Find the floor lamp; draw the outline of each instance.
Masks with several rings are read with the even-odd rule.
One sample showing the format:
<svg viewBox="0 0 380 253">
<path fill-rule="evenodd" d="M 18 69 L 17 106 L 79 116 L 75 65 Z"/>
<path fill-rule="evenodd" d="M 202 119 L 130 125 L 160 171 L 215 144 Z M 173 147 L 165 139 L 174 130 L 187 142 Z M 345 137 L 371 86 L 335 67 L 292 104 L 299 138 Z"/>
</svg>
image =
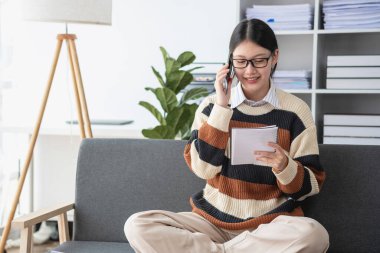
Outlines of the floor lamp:
<svg viewBox="0 0 380 253">
<path fill-rule="evenodd" d="M 36 123 L 33 131 L 24 165 L 22 169 L 15 196 L 12 203 L 10 212 L 1 238 L 0 247 L 0 253 L 4 252 L 5 247 L 11 226 L 30 164 L 44 114 L 59 57 L 64 40 L 67 45 L 70 66 L 73 82 L 78 120 L 81 138 L 92 138 L 92 131 L 88 111 L 83 85 L 75 43 L 76 35 L 72 34 L 67 34 L 67 29 L 65 34 L 57 34 L 57 43 L 52 66 Z M 23 4 L 24 16 L 26 20 L 50 22 L 76 23 L 97 24 L 102 24 L 111 25 L 112 17 L 112 0 L 25 0 Z M 25 249 L 22 244 L 19 252 L 30 252 L 31 249 Z M 31 236 L 30 234 L 24 236 Z"/>
</svg>

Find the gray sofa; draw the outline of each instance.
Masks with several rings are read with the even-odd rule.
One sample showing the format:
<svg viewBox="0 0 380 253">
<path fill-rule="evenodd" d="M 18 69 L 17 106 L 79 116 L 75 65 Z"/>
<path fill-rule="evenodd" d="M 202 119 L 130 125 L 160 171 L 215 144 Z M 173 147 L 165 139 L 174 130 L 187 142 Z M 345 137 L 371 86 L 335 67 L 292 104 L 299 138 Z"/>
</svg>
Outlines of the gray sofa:
<svg viewBox="0 0 380 253">
<path fill-rule="evenodd" d="M 62 219 L 59 226 L 62 236 L 61 240 L 62 244 L 51 252 L 78 253 L 86 252 L 121 253 L 133 252 L 125 238 L 123 228 L 126 219 L 133 213 L 144 210 L 159 209 L 182 211 L 190 210 L 189 197 L 204 186 L 204 182 L 191 173 L 183 160 L 183 151 L 186 141 L 134 139 L 85 139 L 81 145 L 78 159 L 75 203 L 45 211 L 44 219 L 75 207 L 73 241 L 68 240 L 65 216 L 61 215 Z M 380 157 L 380 146 L 320 145 L 321 162 L 327 173 L 327 178 L 321 193 L 306 200 L 304 206 L 305 213 L 321 222 L 330 233 L 330 252 L 380 252 Z M 20 218 L 16 223 L 23 228 L 32 225 L 24 218 Z M 36 222 L 42 220 L 32 214 L 28 216 Z"/>
</svg>

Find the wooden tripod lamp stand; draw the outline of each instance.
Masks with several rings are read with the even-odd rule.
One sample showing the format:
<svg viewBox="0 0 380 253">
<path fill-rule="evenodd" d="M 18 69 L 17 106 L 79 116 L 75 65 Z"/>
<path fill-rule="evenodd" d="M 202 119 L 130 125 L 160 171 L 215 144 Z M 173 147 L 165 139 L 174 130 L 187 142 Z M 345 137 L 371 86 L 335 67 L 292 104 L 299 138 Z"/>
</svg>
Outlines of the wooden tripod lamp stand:
<svg viewBox="0 0 380 253">
<path fill-rule="evenodd" d="M 22 169 L 15 196 L 12 203 L 10 212 L 1 238 L 0 247 L 0 253 L 3 253 L 18 203 L 30 164 L 46 106 L 63 42 L 65 41 L 67 45 L 68 55 L 73 82 L 76 105 L 81 138 L 93 138 L 83 85 L 75 43 L 76 38 L 76 34 L 67 34 L 67 29 L 65 34 L 61 34 L 57 35 L 57 43 L 53 62 L 37 120 L 33 131 L 24 165 Z M 112 0 L 26 0 L 24 3 L 24 17 L 28 20 L 50 22 L 79 23 L 111 25 L 112 17 Z M 32 237 L 31 231 L 23 231 L 22 236 Z M 28 251 L 31 249 L 24 249 L 22 244 L 19 252 Z"/>
</svg>

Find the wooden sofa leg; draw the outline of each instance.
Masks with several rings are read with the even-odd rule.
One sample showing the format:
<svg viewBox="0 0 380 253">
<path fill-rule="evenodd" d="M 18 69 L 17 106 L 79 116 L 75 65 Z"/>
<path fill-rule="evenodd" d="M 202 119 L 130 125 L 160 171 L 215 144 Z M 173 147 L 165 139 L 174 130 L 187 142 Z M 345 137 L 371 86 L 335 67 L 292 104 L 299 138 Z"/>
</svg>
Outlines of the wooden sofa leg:
<svg viewBox="0 0 380 253">
<path fill-rule="evenodd" d="M 21 233 L 20 244 L 20 253 L 30 253 L 32 252 L 33 244 L 33 231 L 32 227 L 29 227 L 22 229 Z"/>
<path fill-rule="evenodd" d="M 69 236 L 68 221 L 67 217 L 67 213 L 62 213 L 64 214 L 59 215 L 58 220 L 58 225 L 59 239 L 61 245 L 63 243 L 70 240 Z"/>
</svg>

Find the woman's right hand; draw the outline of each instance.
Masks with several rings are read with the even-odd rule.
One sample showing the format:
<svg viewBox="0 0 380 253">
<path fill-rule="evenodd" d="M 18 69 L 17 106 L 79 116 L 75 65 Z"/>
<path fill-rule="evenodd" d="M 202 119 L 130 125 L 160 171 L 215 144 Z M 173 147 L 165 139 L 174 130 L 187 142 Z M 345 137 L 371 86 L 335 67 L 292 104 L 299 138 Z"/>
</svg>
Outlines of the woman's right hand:
<svg viewBox="0 0 380 253">
<path fill-rule="evenodd" d="M 229 66 L 230 65 L 226 64 L 217 72 L 216 77 L 216 79 L 214 85 L 216 93 L 216 104 L 217 104 L 223 107 L 228 107 L 228 103 L 231 95 L 231 86 L 232 80 L 229 80 L 228 85 L 228 91 L 226 95 L 225 90 L 223 86 L 223 82 L 229 72 Z"/>
</svg>

